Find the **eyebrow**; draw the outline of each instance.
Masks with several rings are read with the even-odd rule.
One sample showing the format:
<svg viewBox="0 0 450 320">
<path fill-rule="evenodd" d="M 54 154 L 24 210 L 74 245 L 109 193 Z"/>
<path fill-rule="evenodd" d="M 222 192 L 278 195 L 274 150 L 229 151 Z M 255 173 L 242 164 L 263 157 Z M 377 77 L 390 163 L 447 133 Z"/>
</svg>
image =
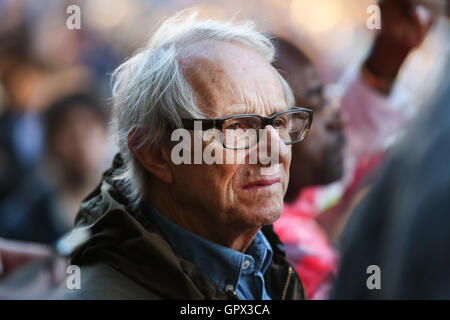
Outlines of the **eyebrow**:
<svg viewBox="0 0 450 320">
<path fill-rule="evenodd" d="M 236 115 L 257 115 L 264 116 L 266 115 L 261 115 L 257 113 L 253 113 L 243 112 L 234 111 L 232 112 L 227 112 L 226 114 L 216 117 L 215 118 L 215 119 L 220 118 Z M 288 109 L 292 108 L 286 105 L 280 110 L 276 110 L 268 115 L 266 116 L 269 117 L 275 114 L 279 113 L 283 111 L 290 110 Z"/>
</svg>

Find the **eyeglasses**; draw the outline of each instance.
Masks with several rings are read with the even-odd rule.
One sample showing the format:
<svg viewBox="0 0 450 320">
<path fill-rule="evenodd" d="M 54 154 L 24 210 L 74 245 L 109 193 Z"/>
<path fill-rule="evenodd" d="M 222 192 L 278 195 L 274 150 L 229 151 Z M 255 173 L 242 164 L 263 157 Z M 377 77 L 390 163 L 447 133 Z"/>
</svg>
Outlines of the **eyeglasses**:
<svg viewBox="0 0 450 320">
<path fill-rule="evenodd" d="M 194 123 L 198 121 L 201 125 L 202 130 L 215 129 L 219 130 L 219 135 L 222 144 L 225 148 L 230 149 L 238 150 L 251 148 L 259 142 L 261 134 L 260 130 L 265 128 L 269 125 L 275 129 L 283 142 L 288 145 L 300 142 L 307 136 L 313 119 L 313 110 L 299 107 L 290 108 L 292 109 L 277 113 L 269 117 L 265 117 L 255 114 L 237 114 L 215 119 L 182 119 L 182 123 L 185 129 L 191 130 L 195 130 Z"/>
</svg>

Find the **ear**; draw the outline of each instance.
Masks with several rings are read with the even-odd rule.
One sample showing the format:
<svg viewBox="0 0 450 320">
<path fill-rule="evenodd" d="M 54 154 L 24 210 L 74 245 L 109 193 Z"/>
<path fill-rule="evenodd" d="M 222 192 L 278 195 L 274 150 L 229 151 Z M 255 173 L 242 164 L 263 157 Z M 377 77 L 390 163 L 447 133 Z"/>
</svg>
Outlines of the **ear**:
<svg viewBox="0 0 450 320">
<path fill-rule="evenodd" d="M 168 145 L 160 144 L 155 148 L 151 148 L 146 145 L 139 147 L 138 146 L 144 133 L 141 127 L 135 126 L 130 131 L 128 135 L 128 146 L 131 151 L 136 157 L 142 166 L 156 177 L 165 182 L 171 184 L 174 182 L 173 175 L 170 164 L 170 152 L 168 148 Z"/>
</svg>

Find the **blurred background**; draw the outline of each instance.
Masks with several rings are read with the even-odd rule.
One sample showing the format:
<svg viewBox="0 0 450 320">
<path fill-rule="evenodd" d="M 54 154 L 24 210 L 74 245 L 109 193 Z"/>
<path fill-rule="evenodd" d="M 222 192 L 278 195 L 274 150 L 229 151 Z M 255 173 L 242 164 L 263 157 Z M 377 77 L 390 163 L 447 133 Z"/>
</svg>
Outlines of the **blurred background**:
<svg viewBox="0 0 450 320">
<path fill-rule="evenodd" d="M 369 30 L 366 25 L 369 15 L 366 11 L 368 6 L 378 2 L 367 0 L 221 0 L 201 1 L 179 0 L 166 1 L 156 0 L 96 0 L 92 1 L 28 0 L 0 0 L 0 237 L 51 243 L 71 227 L 80 202 L 96 185 L 102 172 L 108 165 L 117 149 L 110 137 L 108 126 L 110 89 L 108 76 L 125 58 L 129 56 L 148 38 L 161 20 L 184 8 L 197 7 L 203 15 L 223 19 L 234 17 L 254 20 L 261 29 L 289 40 L 303 49 L 317 67 L 323 79 L 335 89 L 345 85 L 349 77 L 356 72 L 370 49 L 377 30 Z M 424 42 L 407 60 L 402 69 L 396 84 L 408 92 L 419 106 L 429 99 L 445 74 L 444 63 L 448 57 L 450 48 L 448 19 L 439 18 Z M 81 30 L 69 30 L 65 24 L 69 15 L 66 10 L 69 5 L 78 5 L 81 10 Z"/>
</svg>

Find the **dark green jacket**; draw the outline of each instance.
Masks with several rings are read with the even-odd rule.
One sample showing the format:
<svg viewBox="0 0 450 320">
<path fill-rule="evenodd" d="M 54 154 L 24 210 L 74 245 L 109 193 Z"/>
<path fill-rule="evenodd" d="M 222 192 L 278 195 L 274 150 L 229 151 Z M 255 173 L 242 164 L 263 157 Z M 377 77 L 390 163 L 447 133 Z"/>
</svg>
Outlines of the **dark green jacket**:
<svg viewBox="0 0 450 320">
<path fill-rule="evenodd" d="M 112 177 L 117 175 L 123 163 L 117 155 L 111 168 L 104 173 L 102 181 L 97 187 L 82 203 L 76 221 L 76 227 L 87 226 L 91 232 L 91 237 L 75 251 L 70 258 L 70 264 L 81 266 L 81 289 L 66 290 L 63 298 L 72 299 L 237 299 L 232 293 L 224 293 L 216 286 L 207 280 L 195 265 L 179 257 L 172 249 L 146 216 L 139 210 L 129 210 L 127 194 L 120 180 L 113 180 Z M 270 225 L 262 229 L 274 251 L 273 261 L 265 276 L 273 299 L 304 299 L 305 295 L 301 281 L 296 273 L 286 260 L 282 244 Z"/>
</svg>

